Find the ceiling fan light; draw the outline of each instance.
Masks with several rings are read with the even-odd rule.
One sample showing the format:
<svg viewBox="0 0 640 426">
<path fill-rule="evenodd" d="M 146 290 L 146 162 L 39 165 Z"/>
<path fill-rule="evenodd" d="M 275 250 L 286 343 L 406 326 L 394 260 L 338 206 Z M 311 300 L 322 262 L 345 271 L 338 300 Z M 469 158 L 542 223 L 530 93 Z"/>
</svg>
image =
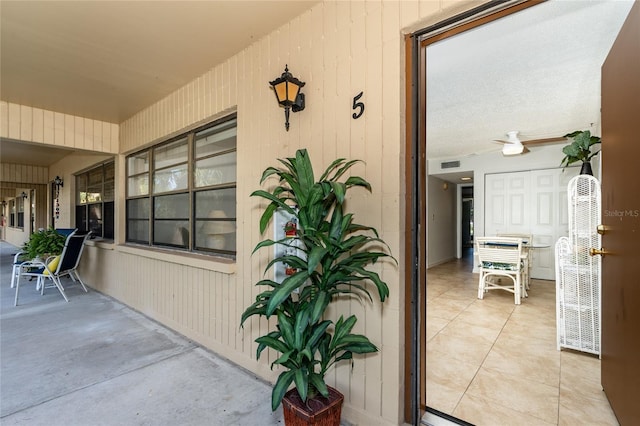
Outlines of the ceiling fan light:
<svg viewBox="0 0 640 426">
<path fill-rule="evenodd" d="M 520 143 L 507 143 L 509 144 L 504 144 L 502 151 L 503 155 L 508 156 L 518 155 L 523 153 L 524 149 L 524 145 Z"/>
</svg>

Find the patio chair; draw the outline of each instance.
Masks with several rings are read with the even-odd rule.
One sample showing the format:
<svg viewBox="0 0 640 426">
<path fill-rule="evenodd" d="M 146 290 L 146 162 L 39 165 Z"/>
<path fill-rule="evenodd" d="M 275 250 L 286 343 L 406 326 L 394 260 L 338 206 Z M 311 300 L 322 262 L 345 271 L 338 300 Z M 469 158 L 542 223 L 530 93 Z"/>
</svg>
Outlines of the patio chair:
<svg viewBox="0 0 640 426">
<path fill-rule="evenodd" d="M 526 296 L 526 291 L 523 278 L 524 274 L 523 249 L 523 243 L 521 238 L 503 237 L 476 237 L 476 250 L 478 255 L 479 265 L 479 275 L 478 298 L 483 299 L 484 293 L 490 290 L 497 289 L 508 291 L 514 294 L 515 305 L 520 305 L 522 296 Z"/>
<path fill-rule="evenodd" d="M 22 277 L 35 277 L 39 280 L 37 288 L 41 290 L 42 295 L 46 287 L 56 287 L 66 301 L 69 301 L 60 279 L 65 276 L 69 276 L 73 282 L 79 282 L 86 293 L 88 290 L 77 272 L 77 268 L 84 248 L 84 243 L 90 237 L 90 232 L 85 234 L 80 234 L 73 232 L 67 238 L 62 252 L 60 256 L 55 258 L 49 258 L 46 262 L 30 261 L 21 263 L 19 267 L 20 271 L 16 283 L 16 289 L 14 306 L 17 306 L 18 302 L 20 283 Z M 48 280 L 51 280 L 52 285 L 46 286 Z"/>
<path fill-rule="evenodd" d="M 77 228 L 55 228 L 55 231 L 60 234 L 66 237 L 67 237 L 74 232 L 77 231 Z"/>
<path fill-rule="evenodd" d="M 21 251 L 18 251 L 14 256 L 12 267 L 11 283 L 10 288 L 14 288 L 15 286 L 16 280 L 18 279 L 20 271 L 20 264 L 24 262 L 25 252 Z"/>
</svg>

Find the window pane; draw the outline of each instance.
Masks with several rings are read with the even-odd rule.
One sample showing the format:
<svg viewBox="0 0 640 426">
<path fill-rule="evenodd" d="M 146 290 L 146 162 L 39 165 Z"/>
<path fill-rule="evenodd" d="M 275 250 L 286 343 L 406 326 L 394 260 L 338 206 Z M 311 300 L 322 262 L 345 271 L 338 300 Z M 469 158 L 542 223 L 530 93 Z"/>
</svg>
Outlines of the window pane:
<svg viewBox="0 0 640 426">
<path fill-rule="evenodd" d="M 127 220 L 127 241 L 131 241 L 145 243 L 149 243 L 149 220 Z"/>
<path fill-rule="evenodd" d="M 130 196 L 149 195 L 149 188 L 148 175 L 140 175 L 142 176 L 132 177 L 128 179 L 128 195 Z"/>
<path fill-rule="evenodd" d="M 162 196 L 154 198 L 154 229 L 153 240 L 154 244 L 168 245 L 184 247 L 188 247 L 189 237 L 189 193 Z"/>
<path fill-rule="evenodd" d="M 80 231 L 84 231 L 88 230 L 87 225 L 87 207 L 84 205 L 79 205 L 81 206 L 76 206 L 76 227 Z"/>
<path fill-rule="evenodd" d="M 159 193 L 183 189 L 187 189 L 187 165 L 186 164 L 167 169 L 154 173 L 154 193 Z"/>
<path fill-rule="evenodd" d="M 197 158 L 236 148 L 236 138 L 237 132 L 236 121 L 235 119 L 212 128 L 204 130 L 196 134 L 195 139 L 195 153 Z"/>
<path fill-rule="evenodd" d="M 228 188 L 228 189 L 204 191 L 196 192 L 196 248 L 201 249 L 221 250 L 233 252 L 236 248 L 236 215 L 235 188 Z"/>
<path fill-rule="evenodd" d="M 145 151 L 134 155 L 127 158 L 127 162 L 128 176 L 134 175 L 149 171 L 149 152 Z"/>
<path fill-rule="evenodd" d="M 89 187 L 101 186 L 103 181 L 103 167 L 98 167 L 98 168 L 91 170 L 87 173 L 88 175 L 88 183 Z"/>
<path fill-rule="evenodd" d="M 180 194 L 168 195 L 155 197 L 154 202 L 154 217 L 157 219 L 189 219 L 189 193 L 182 193 Z"/>
<path fill-rule="evenodd" d="M 114 190 L 114 181 L 106 181 L 104 186 L 104 190 L 103 201 L 114 201 L 114 195 L 115 197 Z"/>
<path fill-rule="evenodd" d="M 230 218 L 236 218 L 236 204 L 235 200 L 236 188 L 225 188 L 227 189 L 222 189 L 199 191 L 195 193 L 195 207 L 196 219 L 204 219 L 209 217 L 210 213 L 214 210 L 222 210 Z"/>
<path fill-rule="evenodd" d="M 115 163 L 108 163 L 110 164 L 105 164 L 104 169 L 104 179 L 105 181 L 114 180 L 115 176 Z"/>
<path fill-rule="evenodd" d="M 104 219 L 103 220 L 103 238 L 114 240 L 114 202 L 105 202 L 103 206 L 104 210 L 103 215 Z"/>
<path fill-rule="evenodd" d="M 149 198 L 142 198 L 144 199 L 127 200 L 127 241 L 146 242 L 144 243 L 149 243 L 149 225 L 150 203 Z"/>
<path fill-rule="evenodd" d="M 104 191 L 103 196 L 103 201 L 114 201 L 115 197 L 115 178 L 114 180 L 115 172 L 115 163 L 110 163 L 105 165 L 105 169 L 104 170 L 105 174 L 104 179 L 105 179 L 103 191 Z"/>
<path fill-rule="evenodd" d="M 236 151 L 229 153 L 204 159 L 196 162 L 195 171 L 195 186 L 198 187 L 228 183 L 236 181 L 236 166 L 237 162 L 236 157 Z"/>
<path fill-rule="evenodd" d="M 186 248 L 189 246 L 189 232 L 188 230 L 189 224 L 188 220 L 154 220 L 154 238 L 153 243 L 155 244 L 175 246 Z"/>
<path fill-rule="evenodd" d="M 88 187 L 86 195 L 87 201 L 89 203 L 93 203 L 97 202 L 102 201 L 102 184 L 93 186 Z"/>
<path fill-rule="evenodd" d="M 10 221 L 9 226 L 14 227 L 16 226 L 16 210 L 15 199 L 11 199 L 9 204 L 10 210 Z"/>
<path fill-rule="evenodd" d="M 102 215 L 102 204 L 100 203 L 98 204 L 93 204 L 88 206 L 89 212 L 89 229 L 94 236 L 102 237 L 102 222 L 103 224 Z"/>
<path fill-rule="evenodd" d="M 82 204 L 86 204 L 87 202 L 86 198 L 87 178 L 87 174 L 83 174 L 76 176 L 76 181 L 77 203 Z"/>
<path fill-rule="evenodd" d="M 141 199 L 127 200 L 127 217 L 135 219 L 149 219 L 150 209 L 150 203 L 149 198 L 143 198 Z"/>
<path fill-rule="evenodd" d="M 180 163 L 187 162 L 188 158 L 188 150 L 187 139 L 185 138 L 165 145 L 154 150 L 154 168 L 157 169 L 166 167 Z"/>
</svg>

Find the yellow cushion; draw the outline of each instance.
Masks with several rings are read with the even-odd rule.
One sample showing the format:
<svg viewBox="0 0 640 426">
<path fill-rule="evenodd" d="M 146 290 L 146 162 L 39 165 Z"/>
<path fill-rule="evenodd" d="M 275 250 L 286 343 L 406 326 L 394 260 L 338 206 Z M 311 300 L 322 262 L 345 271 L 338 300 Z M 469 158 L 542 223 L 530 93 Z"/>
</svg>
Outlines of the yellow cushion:
<svg viewBox="0 0 640 426">
<path fill-rule="evenodd" d="M 43 273 L 43 275 L 49 275 L 49 270 L 55 272 L 58 266 L 60 260 L 60 256 L 56 256 L 51 262 L 49 262 Z"/>
</svg>

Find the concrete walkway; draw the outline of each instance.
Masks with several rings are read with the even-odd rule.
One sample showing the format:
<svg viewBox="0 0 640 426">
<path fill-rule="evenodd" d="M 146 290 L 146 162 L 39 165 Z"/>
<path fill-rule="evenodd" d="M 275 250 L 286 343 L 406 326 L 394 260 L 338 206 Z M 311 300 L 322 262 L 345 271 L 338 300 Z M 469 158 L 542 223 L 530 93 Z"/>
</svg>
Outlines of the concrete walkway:
<svg viewBox="0 0 640 426">
<path fill-rule="evenodd" d="M 115 425 L 284 425 L 281 408 L 272 414 L 270 407 L 271 386 L 246 371 L 112 299 L 95 291 L 83 292 L 80 286 L 63 280 L 70 302 L 66 303 L 56 289 L 47 289 L 43 297 L 35 289 L 35 282 L 23 281 L 18 308 L 13 306 L 15 290 L 10 288 L 12 256 L 18 249 L 0 240 L 0 422 L 3 426 L 18 425 L 76 426 Z"/>
</svg>

